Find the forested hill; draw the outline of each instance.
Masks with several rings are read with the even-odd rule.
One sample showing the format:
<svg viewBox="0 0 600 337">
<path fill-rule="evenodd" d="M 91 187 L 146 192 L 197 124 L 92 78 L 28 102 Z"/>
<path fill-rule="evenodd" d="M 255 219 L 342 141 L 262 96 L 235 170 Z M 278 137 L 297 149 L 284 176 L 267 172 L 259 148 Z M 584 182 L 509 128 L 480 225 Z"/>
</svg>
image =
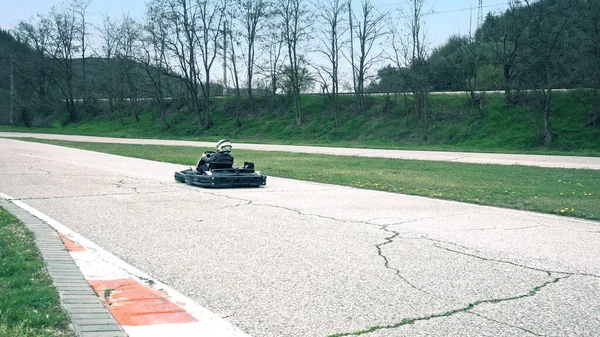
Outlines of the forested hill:
<svg viewBox="0 0 600 337">
<path fill-rule="evenodd" d="M 600 10 L 600 1 L 576 0 L 515 1 L 504 13 L 488 13 L 480 28 L 469 35 L 454 35 L 444 44 L 434 49 L 428 58 L 429 70 L 429 82 L 433 91 L 462 90 L 488 90 L 554 88 L 597 88 L 600 82 Z M 394 66 L 380 69 L 378 81 L 374 82 L 371 89 L 375 91 L 388 91 L 394 80 Z"/>
</svg>

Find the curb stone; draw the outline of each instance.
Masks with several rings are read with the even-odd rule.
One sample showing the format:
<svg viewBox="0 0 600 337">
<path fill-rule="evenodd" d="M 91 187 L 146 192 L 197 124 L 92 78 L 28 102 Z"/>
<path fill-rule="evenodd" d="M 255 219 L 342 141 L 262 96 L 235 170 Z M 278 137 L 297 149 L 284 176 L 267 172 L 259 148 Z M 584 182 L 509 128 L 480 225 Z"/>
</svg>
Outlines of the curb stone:
<svg viewBox="0 0 600 337">
<path fill-rule="evenodd" d="M 129 337 L 100 300 L 79 269 L 56 231 L 45 222 L 33 216 L 11 202 L 0 199 L 0 206 L 20 220 L 30 231 L 34 233 L 36 244 L 44 261 L 45 268 L 51 278 L 60 296 L 62 306 L 71 319 L 71 326 L 78 337 Z"/>
<path fill-rule="evenodd" d="M 162 337 L 166 336 L 189 337 L 205 336 L 210 337 L 250 337 L 246 333 L 174 289 L 132 266 L 51 218 L 19 200 L 0 193 L 0 206 L 4 206 L 8 212 L 16 213 L 26 220 L 26 225 L 36 234 L 36 244 L 40 249 L 46 268 L 59 292 L 62 304 L 72 320 L 72 326 L 78 337 Z"/>
</svg>

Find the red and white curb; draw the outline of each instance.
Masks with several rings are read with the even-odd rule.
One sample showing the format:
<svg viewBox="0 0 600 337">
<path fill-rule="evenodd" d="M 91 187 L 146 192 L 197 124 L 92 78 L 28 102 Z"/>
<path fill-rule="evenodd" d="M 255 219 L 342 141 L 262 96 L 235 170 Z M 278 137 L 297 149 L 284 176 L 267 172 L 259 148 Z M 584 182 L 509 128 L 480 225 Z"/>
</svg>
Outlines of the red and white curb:
<svg viewBox="0 0 600 337">
<path fill-rule="evenodd" d="M 21 201 L 0 193 L 0 197 L 5 199 L 46 223 L 56 230 L 85 278 L 117 322 L 130 337 L 176 336 L 180 337 L 195 336 L 236 337 L 250 337 L 248 335 L 222 318 L 201 306 L 182 294 L 132 266 L 53 219 Z"/>
</svg>

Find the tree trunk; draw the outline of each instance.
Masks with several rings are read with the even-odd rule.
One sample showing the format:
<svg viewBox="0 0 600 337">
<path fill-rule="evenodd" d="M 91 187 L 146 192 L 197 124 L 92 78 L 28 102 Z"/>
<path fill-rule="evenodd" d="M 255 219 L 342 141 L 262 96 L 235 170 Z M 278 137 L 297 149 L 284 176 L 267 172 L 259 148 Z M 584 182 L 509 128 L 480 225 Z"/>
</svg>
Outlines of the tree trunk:
<svg viewBox="0 0 600 337">
<path fill-rule="evenodd" d="M 550 116 L 550 108 L 552 88 L 548 89 L 546 94 L 545 99 L 543 111 L 544 119 L 544 142 L 546 146 L 550 145 L 552 141 L 552 132 Z"/>
<path fill-rule="evenodd" d="M 510 75 L 510 66 L 505 64 L 503 68 L 504 68 L 504 78 L 505 86 L 504 101 L 505 105 L 510 105 L 513 103 L 512 96 L 511 86 Z"/>
<path fill-rule="evenodd" d="M 302 115 L 300 101 L 300 95 L 299 90 L 296 85 L 294 96 L 295 107 L 296 113 L 296 121 L 297 125 L 301 125 L 302 123 Z"/>
</svg>

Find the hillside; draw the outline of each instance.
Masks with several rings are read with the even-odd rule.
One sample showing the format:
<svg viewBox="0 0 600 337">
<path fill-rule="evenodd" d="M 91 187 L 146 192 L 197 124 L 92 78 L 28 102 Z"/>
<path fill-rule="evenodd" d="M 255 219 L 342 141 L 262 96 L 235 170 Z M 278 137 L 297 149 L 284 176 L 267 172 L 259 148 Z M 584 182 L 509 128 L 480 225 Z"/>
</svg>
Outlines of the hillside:
<svg viewBox="0 0 600 337">
<path fill-rule="evenodd" d="M 251 113 L 246 109 L 247 105 L 240 106 L 233 98 L 214 99 L 214 126 L 207 130 L 198 130 L 195 116 L 184 109 L 178 111 L 176 103 L 170 106 L 167 118 L 170 128 L 166 130 L 151 102 L 144 102 L 140 108 L 142 112 L 138 123 L 133 116 L 122 117 L 118 114 L 105 114 L 77 123 L 63 126 L 57 123 L 45 128 L 26 128 L 27 131 L 51 132 L 120 137 L 215 140 L 226 137 L 236 142 L 248 142 L 391 148 L 463 151 L 529 153 L 533 152 L 577 155 L 600 156 L 600 128 L 585 126 L 589 116 L 583 105 L 573 98 L 569 92 L 558 93 L 553 104 L 556 112 L 552 119 L 555 141 L 551 146 L 545 147 L 538 131 L 542 122 L 540 112 L 530 107 L 504 106 L 502 94 L 487 94 L 482 115 L 467 105 L 468 100 L 465 94 L 431 96 L 433 118 L 430 125 L 428 139 L 424 141 L 422 126 L 411 111 L 406 119 L 402 98 L 398 96 L 396 109 L 392 108 L 393 96 L 372 96 L 369 101 L 369 110 L 363 114 L 352 113 L 353 99 L 347 96 L 343 97 L 342 104 L 346 111 L 338 128 L 334 126 L 332 114 L 325 109 L 325 98 L 315 95 L 303 95 L 302 100 L 306 121 L 300 126 L 295 124 L 292 103 L 282 96 L 276 105 L 266 97 L 255 102 L 256 113 Z M 2 127 L 2 130 L 24 130 L 10 127 Z"/>
</svg>

